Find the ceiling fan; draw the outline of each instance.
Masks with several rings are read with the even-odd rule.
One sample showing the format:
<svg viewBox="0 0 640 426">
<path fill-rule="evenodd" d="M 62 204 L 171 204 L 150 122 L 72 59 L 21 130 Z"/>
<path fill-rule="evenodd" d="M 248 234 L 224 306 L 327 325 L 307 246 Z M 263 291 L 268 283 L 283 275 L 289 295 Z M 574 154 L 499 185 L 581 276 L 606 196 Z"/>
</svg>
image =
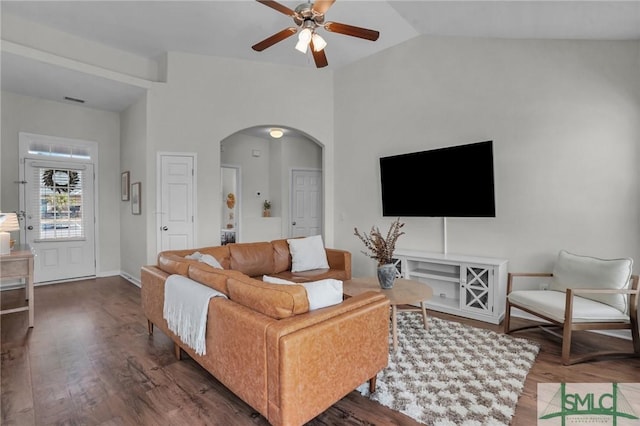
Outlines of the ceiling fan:
<svg viewBox="0 0 640 426">
<path fill-rule="evenodd" d="M 327 67 L 328 63 L 324 50 L 327 43 L 317 32 L 320 27 L 328 31 L 373 41 L 377 40 L 380 32 L 373 30 L 335 22 L 325 22 L 325 14 L 336 0 L 316 0 L 312 3 L 304 3 L 299 5 L 293 10 L 273 0 L 255 0 L 277 11 L 293 18 L 296 27 L 289 27 L 253 45 L 252 49 L 259 52 L 299 32 L 298 41 L 295 48 L 305 54 L 309 46 L 317 68 Z"/>
</svg>

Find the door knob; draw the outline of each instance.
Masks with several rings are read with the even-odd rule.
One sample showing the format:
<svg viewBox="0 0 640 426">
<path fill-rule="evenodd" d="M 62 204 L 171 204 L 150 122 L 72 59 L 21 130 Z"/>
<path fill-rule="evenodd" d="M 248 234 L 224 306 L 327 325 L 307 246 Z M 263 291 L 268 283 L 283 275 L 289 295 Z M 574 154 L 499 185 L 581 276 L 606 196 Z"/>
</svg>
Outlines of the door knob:
<svg viewBox="0 0 640 426">
<path fill-rule="evenodd" d="M 168 230 L 168 227 L 167 226 L 163 226 L 161 229 L 161 230 L 166 231 Z"/>
<path fill-rule="evenodd" d="M 292 225 L 295 226 L 296 224 L 295 220 L 293 223 L 292 221 Z"/>
<path fill-rule="evenodd" d="M 29 230 L 33 230 L 33 226 L 28 226 L 27 229 Z"/>
</svg>

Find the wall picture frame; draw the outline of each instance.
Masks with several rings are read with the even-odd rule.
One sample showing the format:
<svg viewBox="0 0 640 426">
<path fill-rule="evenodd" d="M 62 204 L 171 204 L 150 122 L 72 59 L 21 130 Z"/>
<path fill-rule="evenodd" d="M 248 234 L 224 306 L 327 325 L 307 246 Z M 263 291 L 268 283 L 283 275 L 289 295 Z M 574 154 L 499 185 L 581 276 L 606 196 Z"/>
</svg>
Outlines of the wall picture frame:
<svg viewBox="0 0 640 426">
<path fill-rule="evenodd" d="M 129 201 L 130 199 L 130 171 L 126 171 L 121 173 L 121 200 L 124 201 Z"/>
<path fill-rule="evenodd" d="M 133 215 L 141 215 L 141 182 L 137 182 L 132 184 L 131 185 L 131 209 Z"/>
</svg>

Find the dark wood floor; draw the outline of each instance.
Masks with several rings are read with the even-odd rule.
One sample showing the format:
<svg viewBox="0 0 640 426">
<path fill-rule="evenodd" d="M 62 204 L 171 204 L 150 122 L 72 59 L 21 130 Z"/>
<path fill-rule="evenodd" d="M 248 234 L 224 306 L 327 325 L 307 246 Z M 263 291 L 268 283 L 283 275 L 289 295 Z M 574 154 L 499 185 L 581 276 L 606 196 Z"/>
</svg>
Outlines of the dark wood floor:
<svg viewBox="0 0 640 426">
<path fill-rule="evenodd" d="M 35 328 L 27 331 L 27 313 L 6 314 L 0 318 L 1 354 L 1 424 L 6 425 L 226 425 L 267 425 L 266 420 L 232 394 L 192 360 L 175 361 L 171 341 L 159 331 L 149 338 L 140 305 L 140 290 L 119 276 L 38 287 L 35 291 Z M 541 382 L 640 382 L 640 359 L 630 359 L 603 361 L 566 367 L 559 364 L 559 343 L 538 331 L 519 334 L 542 343 L 542 350 L 529 374 L 512 425 L 535 425 L 536 413 L 536 385 Z M 308 424 L 316 425 L 418 425 L 415 421 L 352 392 Z M 630 348 L 630 341 L 586 333 L 576 336 L 578 351 L 584 351 L 595 344 L 611 347 Z M 15 305 L 25 296 L 21 289 L 0 294 L 2 309 Z M 456 320 L 475 326 L 500 331 L 499 326 L 430 312 L 439 317 Z"/>
</svg>

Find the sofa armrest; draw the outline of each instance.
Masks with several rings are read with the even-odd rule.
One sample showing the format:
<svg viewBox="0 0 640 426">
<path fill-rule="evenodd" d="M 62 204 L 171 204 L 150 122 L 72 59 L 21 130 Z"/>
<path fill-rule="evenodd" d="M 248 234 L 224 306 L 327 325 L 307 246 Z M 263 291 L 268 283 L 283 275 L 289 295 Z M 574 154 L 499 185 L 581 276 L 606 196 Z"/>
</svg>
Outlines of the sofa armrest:
<svg viewBox="0 0 640 426">
<path fill-rule="evenodd" d="M 267 341 L 269 422 L 286 425 L 303 424 L 325 410 L 358 386 L 377 375 L 388 364 L 389 332 L 389 300 L 378 292 L 368 292 L 348 299 L 338 305 L 272 323 L 267 327 Z"/>
<path fill-rule="evenodd" d="M 164 284 L 169 274 L 154 266 L 143 266 L 141 269 L 141 302 L 144 314 L 149 321 L 156 325 L 165 325 L 165 321 L 163 317 L 164 295 Z"/>
<path fill-rule="evenodd" d="M 327 258 L 330 269 L 343 270 L 345 271 L 346 276 L 345 280 L 349 280 L 352 278 L 351 271 L 351 252 L 344 250 L 325 248 Z"/>
</svg>

